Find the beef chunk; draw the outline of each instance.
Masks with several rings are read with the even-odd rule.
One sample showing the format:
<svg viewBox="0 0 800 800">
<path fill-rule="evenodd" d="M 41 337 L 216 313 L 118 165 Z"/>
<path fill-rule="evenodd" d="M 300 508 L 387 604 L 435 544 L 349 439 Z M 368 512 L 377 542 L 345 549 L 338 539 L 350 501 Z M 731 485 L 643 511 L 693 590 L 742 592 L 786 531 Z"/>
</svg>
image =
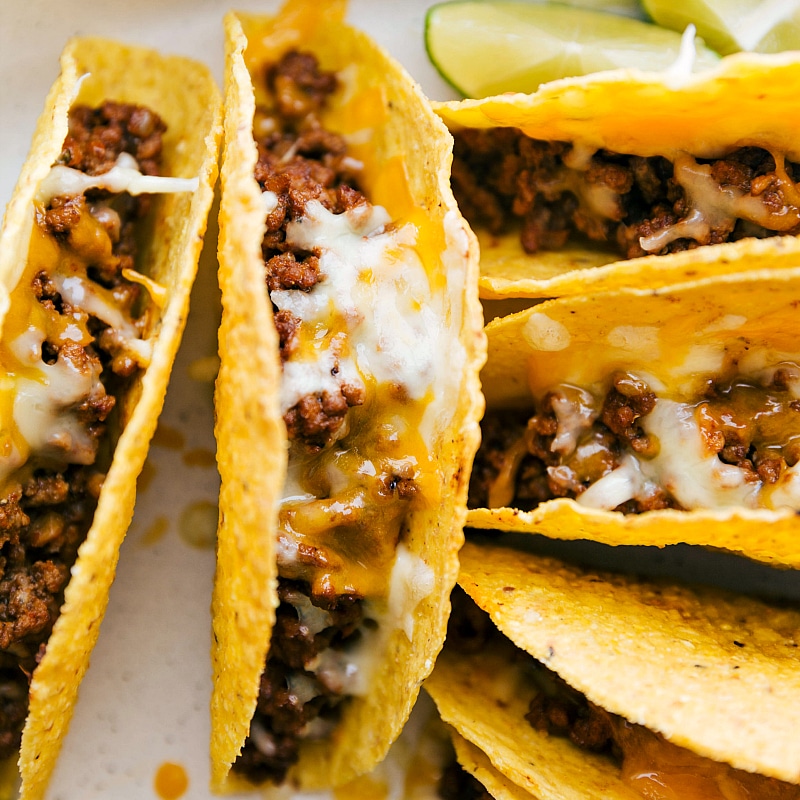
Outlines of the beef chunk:
<svg viewBox="0 0 800 800">
<path fill-rule="evenodd" d="M 142 172 L 151 175 L 157 174 L 162 150 L 162 137 L 167 127 L 156 113 L 144 107 L 107 101 L 97 108 L 79 106 L 70 110 L 69 132 L 65 140 L 58 162 L 91 175 L 101 174 L 111 169 L 122 151 L 128 153 L 136 159 Z"/>
</svg>

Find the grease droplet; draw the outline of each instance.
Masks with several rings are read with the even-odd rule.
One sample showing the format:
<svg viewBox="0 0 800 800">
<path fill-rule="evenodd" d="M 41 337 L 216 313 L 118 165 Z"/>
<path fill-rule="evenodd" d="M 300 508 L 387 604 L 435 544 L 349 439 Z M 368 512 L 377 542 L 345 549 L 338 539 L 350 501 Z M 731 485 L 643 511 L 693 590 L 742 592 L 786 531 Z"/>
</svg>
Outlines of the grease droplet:
<svg viewBox="0 0 800 800">
<path fill-rule="evenodd" d="M 162 539 L 169 527 L 169 522 L 167 518 L 163 516 L 158 516 L 153 521 L 143 535 L 140 541 L 142 546 L 152 546 Z"/>
<path fill-rule="evenodd" d="M 165 425 L 159 424 L 152 439 L 152 445 L 180 451 L 184 446 L 185 442 L 185 436 L 179 429 Z"/>
<path fill-rule="evenodd" d="M 152 462 L 148 460 L 145 463 L 137 481 L 137 492 L 144 493 L 152 483 L 157 474 L 157 468 Z"/>
<path fill-rule="evenodd" d="M 155 791 L 162 800 L 177 800 L 185 794 L 189 784 L 188 776 L 185 769 L 179 764 L 171 762 L 164 762 L 159 766 L 154 779 L 154 783 Z"/>
<path fill-rule="evenodd" d="M 182 452 L 182 462 L 188 466 L 193 467 L 210 468 L 216 466 L 216 456 L 214 451 L 208 448 L 196 448 Z"/>
<path fill-rule="evenodd" d="M 207 501 L 199 501 L 189 505 L 182 511 L 179 526 L 179 536 L 190 546 L 202 549 L 213 549 L 215 545 L 218 516 L 218 509 L 215 503 Z"/>
<path fill-rule="evenodd" d="M 196 359 L 189 364 L 188 371 L 189 376 L 193 381 L 212 383 L 216 378 L 219 367 L 219 358 L 216 354 Z"/>
</svg>

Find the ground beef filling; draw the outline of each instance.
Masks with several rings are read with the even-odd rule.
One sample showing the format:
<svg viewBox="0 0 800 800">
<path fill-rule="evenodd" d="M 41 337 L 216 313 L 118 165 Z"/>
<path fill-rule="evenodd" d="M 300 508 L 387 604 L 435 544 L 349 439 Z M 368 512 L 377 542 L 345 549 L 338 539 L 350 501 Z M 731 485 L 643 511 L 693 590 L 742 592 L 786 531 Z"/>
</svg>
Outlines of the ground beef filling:
<svg viewBox="0 0 800 800">
<path fill-rule="evenodd" d="M 320 125 L 319 112 L 327 98 L 338 86 L 335 74 L 320 72 L 315 56 L 291 51 L 266 71 L 265 81 L 275 103 L 275 108 L 257 110 L 255 124 L 258 158 L 254 174 L 262 190 L 273 193 L 277 202 L 267 216 L 267 228 L 262 244 L 268 290 L 310 291 L 320 279 L 318 254 L 298 250 L 286 241 L 286 228 L 289 223 L 304 216 L 306 203 L 314 199 L 337 215 L 368 201 L 358 189 L 358 163 L 348 157 L 346 145 L 342 137 L 327 131 Z M 342 427 L 347 410 L 364 402 L 364 389 L 341 380 L 339 390 L 307 395 L 285 413 L 284 419 L 290 439 L 303 442 L 310 450 L 319 450 L 331 442 Z M 279 336 L 281 357 L 286 362 L 295 350 L 301 321 L 287 311 L 280 311 L 275 307 L 275 321 Z"/>
<path fill-rule="evenodd" d="M 232 769 L 254 782 L 282 782 L 289 768 L 297 761 L 301 740 L 329 735 L 347 696 L 336 669 L 328 667 L 344 649 L 356 644 L 369 620 L 364 619 L 362 598 L 348 594 L 315 594 L 308 578 L 315 568 L 327 563 L 327 553 L 299 544 L 291 578 L 282 574 L 279 580 L 280 603 L 249 737 Z M 344 140 L 320 126 L 319 111 L 337 85 L 336 75 L 320 71 L 315 56 L 291 51 L 267 70 L 264 78 L 274 106 L 257 109 L 254 130 L 259 155 L 254 175 L 262 190 L 275 196 L 274 207 L 268 211 L 266 232 L 262 244 L 267 289 L 270 293 L 280 290 L 308 292 L 324 277 L 319 270 L 319 253 L 302 251 L 285 240 L 288 223 L 304 216 L 306 204 L 315 199 L 335 215 L 369 203 L 358 188 L 358 163 L 348 157 Z M 292 445 L 308 453 L 317 453 L 333 444 L 350 408 L 364 404 L 364 389 L 341 380 L 338 391 L 308 394 L 285 413 L 284 419 Z M 283 362 L 291 360 L 301 334 L 302 320 L 273 306 Z M 390 491 L 401 491 L 396 484 Z"/>
<path fill-rule="evenodd" d="M 593 704 L 585 696 L 568 685 L 555 673 L 520 650 L 511 648 L 509 656 L 530 672 L 535 690 L 524 718 L 534 729 L 552 736 L 566 738 L 584 751 L 606 755 L 619 766 L 621 779 L 648 800 L 669 800 L 678 796 L 684 800 L 726 800 L 731 797 L 752 797 L 761 800 L 797 800 L 800 796 L 800 786 L 735 769 L 726 764 L 710 760 L 667 742 L 662 736 Z M 509 643 L 494 625 L 488 615 L 473 602 L 459 586 L 452 593 L 452 612 L 448 627 L 447 646 L 465 654 L 479 653 L 484 650 L 509 647 Z"/>
<path fill-rule="evenodd" d="M 343 698 L 336 671 L 325 669 L 321 654 L 338 652 L 356 643 L 360 635 L 359 628 L 363 621 L 363 602 L 355 596 L 341 595 L 332 600 L 311 594 L 307 583 L 280 578 L 279 583 L 279 605 L 272 634 L 267 665 L 262 677 L 256 711 L 251 722 L 250 734 L 233 768 L 257 784 L 266 781 L 278 783 L 283 780 L 289 767 L 297 761 L 300 740 L 304 738 L 325 735 L 337 721 L 339 706 Z"/>
<path fill-rule="evenodd" d="M 606 243 L 626 258 L 669 253 L 751 236 L 800 233 L 800 210 L 795 180 L 800 179 L 800 168 L 761 147 L 741 147 L 718 159 L 694 159 L 683 155 L 673 163 L 661 156 L 644 158 L 602 150 L 585 154 L 568 143 L 537 141 L 510 127 L 484 130 L 466 129 L 456 131 L 452 179 L 454 192 L 463 213 L 473 225 L 497 236 L 519 225 L 521 244 L 527 253 L 558 249 L 574 238 Z"/>
<path fill-rule="evenodd" d="M 514 507 L 527 512 L 545 501 L 560 497 L 577 498 L 594 483 L 618 467 L 627 453 L 646 460 L 659 452 L 658 438 L 647 434 L 641 424 L 659 401 L 645 382 L 630 374 L 620 372 L 613 375 L 609 390 L 601 400 L 576 387 L 563 386 L 545 395 L 534 415 L 518 410 L 489 411 L 482 423 L 482 443 L 474 464 L 468 501 L 471 508 Z M 705 396 L 692 405 L 708 452 L 715 453 L 721 462 L 739 467 L 748 483 L 774 486 L 785 472 L 800 460 L 800 405 L 791 388 L 792 373 L 779 368 L 766 388 L 738 377 L 724 382 L 709 382 Z M 627 514 L 666 508 L 682 508 L 677 499 L 661 487 L 646 496 L 629 500 L 613 509 Z"/>
<path fill-rule="evenodd" d="M 69 410 L 86 434 L 83 447 L 59 458 L 57 445 L 51 445 L 46 460 L 33 453 L 29 461 L 6 479 L 0 499 L 0 759 L 17 752 L 28 706 L 28 685 L 60 610 L 71 567 L 92 520 L 104 476 L 102 466 L 93 462 L 116 396 L 137 368 L 126 354 L 116 331 L 60 295 L 53 275 L 45 269 L 36 273 L 27 289 L 52 318 L 68 321 L 82 316 L 94 340 L 87 345 L 61 336 L 46 339 L 41 346 L 43 363 L 69 362 L 77 372 L 101 376 L 90 394 Z M 122 277 L 122 268 L 134 266 L 136 221 L 146 212 L 148 198 L 114 197 L 96 189 L 85 196 L 57 197 L 45 208 L 37 208 L 36 225 L 45 236 L 78 263 L 86 266 L 87 278 L 112 293 L 120 311 L 134 327 L 137 323 L 134 308 L 140 288 Z M 58 163 L 95 175 L 111 168 L 120 152 L 130 152 L 150 175 L 157 173 L 164 125 L 154 113 L 137 106 L 106 102 L 97 109 L 78 107 L 70 112 L 69 131 Z"/>
</svg>

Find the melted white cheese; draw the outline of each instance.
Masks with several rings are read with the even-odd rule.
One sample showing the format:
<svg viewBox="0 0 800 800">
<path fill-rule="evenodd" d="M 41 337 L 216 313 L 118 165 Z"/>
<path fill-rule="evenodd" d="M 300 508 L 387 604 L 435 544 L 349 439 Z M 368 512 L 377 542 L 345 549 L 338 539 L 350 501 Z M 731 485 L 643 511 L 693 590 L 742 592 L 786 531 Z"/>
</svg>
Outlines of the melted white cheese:
<svg viewBox="0 0 800 800">
<path fill-rule="evenodd" d="M 765 493 L 765 505 L 771 509 L 788 508 L 800 510 L 800 461 L 798 463 L 786 469 L 782 474 L 777 484 Z"/>
<path fill-rule="evenodd" d="M 653 484 L 663 487 L 687 510 L 702 508 L 719 508 L 735 506 L 753 508 L 758 506 L 760 484 L 747 481 L 747 473 L 738 467 L 723 462 L 706 445 L 692 405 L 659 398 L 653 410 L 640 421 L 647 435 L 658 437 L 659 451 L 655 457 L 638 459 L 631 455 L 626 456 L 619 467 L 593 484 L 589 489 L 577 498 L 581 505 L 609 510 L 630 499 L 646 497 Z"/>
<path fill-rule="evenodd" d="M 100 175 L 90 175 L 69 167 L 58 165 L 52 167 L 47 175 L 38 186 L 36 200 L 46 205 L 55 197 L 81 195 L 90 189 L 98 188 L 117 193 L 126 192 L 132 195 L 186 192 L 195 192 L 199 184 L 199 178 L 180 178 L 143 175 L 140 171 L 135 158 L 127 153 L 121 153 L 112 169 Z"/>
<path fill-rule="evenodd" d="M 578 387 L 562 386 L 553 393 L 551 403 L 557 422 L 558 427 L 550 448 L 552 452 L 568 455 L 575 450 L 579 436 L 585 430 L 590 427 L 597 416 L 592 395 L 587 391 Z"/>
<path fill-rule="evenodd" d="M 400 543 L 397 548 L 396 559 L 390 578 L 389 605 L 389 614 L 391 618 L 388 622 L 391 628 L 401 627 L 409 641 L 413 641 L 414 625 L 414 614 L 419 602 L 433 591 L 435 584 L 435 576 L 432 569 L 418 556 L 410 552 L 404 544 Z"/>
<path fill-rule="evenodd" d="M 360 639 L 357 645 L 349 649 L 338 649 L 328 648 L 322 651 L 312 663 L 306 665 L 306 669 L 314 673 L 330 690 L 344 695 L 363 696 L 367 695 L 372 685 L 372 677 L 380 659 L 383 648 L 380 643 L 382 630 L 373 630 L 362 626 Z"/>
<path fill-rule="evenodd" d="M 18 377 L 16 382 L 13 415 L 17 428 L 30 450 L 42 456 L 79 464 L 90 464 L 94 461 L 97 445 L 96 440 L 87 434 L 85 427 L 74 410 L 75 404 L 90 396 L 99 384 L 99 371 L 81 369 L 65 358 L 59 358 L 53 365 L 40 364 L 41 381 Z M 15 459 L 3 463 L 3 479 L 17 466 Z"/>
<path fill-rule="evenodd" d="M 685 218 L 646 237 L 640 237 L 640 245 L 646 252 L 657 252 L 675 240 L 682 238 L 690 238 L 705 244 L 712 230 L 732 231 L 737 219 L 743 219 L 773 231 L 788 232 L 798 224 L 798 211 L 789 204 L 776 211 L 772 211 L 759 196 L 754 196 L 734 186 L 722 186 L 713 178 L 711 165 L 697 163 L 693 157 L 686 153 L 679 153 L 674 160 L 674 179 L 684 189 L 690 210 Z M 783 173 L 781 156 L 775 155 L 776 171 L 782 183 L 788 186 L 791 182 Z"/>
<path fill-rule="evenodd" d="M 306 215 L 287 226 L 287 241 L 294 246 L 319 254 L 320 281 L 308 292 L 276 291 L 271 293 L 271 299 L 278 309 L 290 311 L 308 326 L 315 326 L 320 334 L 313 350 L 285 363 L 281 403 L 284 412 L 310 390 L 322 392 L 331 388 L 330 369 L 337 360 L 341 376 L 352 382 L 359 373 L 362 377 L 359 384 L 370 377 L 380 384 L 393 384 L 404 387 L 410 399 L 420 399 L 427 393 L 435 377 L 435 356 L 441 324 L 431 301 L 431 289 L 426 272 L 414 249 L 416 230 L 411 224 L 395 229 L 387 229 L 390 220 L 384 208 L 377 206 L 358 206 L 342 214 L 333 214 L 316 200 L 306 205 Z M 346 338 L 325 335 L 335 326 L 347 334 Z"/>
</svg>

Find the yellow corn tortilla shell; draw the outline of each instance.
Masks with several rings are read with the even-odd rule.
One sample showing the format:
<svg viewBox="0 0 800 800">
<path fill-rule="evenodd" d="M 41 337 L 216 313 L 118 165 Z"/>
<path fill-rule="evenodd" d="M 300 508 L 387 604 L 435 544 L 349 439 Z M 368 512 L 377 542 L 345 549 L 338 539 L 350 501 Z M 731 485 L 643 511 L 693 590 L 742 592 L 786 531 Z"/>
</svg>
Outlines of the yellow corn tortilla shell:
<svg viewBox="0 0 800 800">
<path fill-rule="evenodd" d="M 197 192 L 166 195 L 154 202 L 156 219 L 139 268 L 166 288 L 166 303 L 147 334 L 154 342 L 152 361 L 121 403 L 125 425 L 119 436 L 90 531 L 81 548 L 68 585 L 61 614 L 50 637 L 45 655 L 34 673 L 30 690 L 30 707 L 20 750 L 21 799 L 36 800 L 42 797 L 57 757 L 105 610 L 121 544 L 133 513 L 136 485 L 165 396 L 168 379 L 186 319 L 190 295 L 217 176 L 217 158 L 221 127 L 221 101 L 216 87 L 206 67 L 183 58 L 161 56 L 155 52 L 102 39 L 71 39 L 61 57 L 61 74 L 51 90 L 36 129 L 31 150 L 6 213 L 0 243 L 0 312 L 6 315 L 9 292 L 19 278 L 27 256 L 36 188 L 59 154 L 67 131 L 67 113 L 73 102 L 96 105 L 106 99 L 143 104 L 156 111 L 169 126 L 164 138 L 163 174 L 179 177 L 200 176 Z"/>
<path fill-rule="evenodd" d="M 454 728 L 460 736 L 485 753 L 494 769 L 537 800 L 641 800 L 641 796 L 625 786 L 619 776 L 619 770 L 609 758 L 580 750 L 567 739 L 548 735 L 534 729 L 525 719 L 530 699 L 535 693 L 535 686 L 514 653 L 515 649 L 509 642 L 507 647 L 488 647 L 479 653 L 467 655 L 444 648 L 431 675 L 425 683 L 425 689 L 433 698 L 443 720 Z"/>
<path fill-rule="evenodd" d="M 488 756 L 478 747 L 452 730 L 451 735 L 457 758 L 462 767 L 482 783 L 491 796 L 498 800 L 530 800 L 535 797 L 494 768 Z"/>
<path fill-rule="evenodd" d="M 646 582 L 627 576 L 589 571 L 552 559 L 498 546 L 468 543 L 462 552 L 459 583 L 508 638 L 558 674 L 593 703 L 659 733 L 677 745 L 714 760 L 793 783 L 800 783 L 800 649 L 800 609 L 775 607 L 747 597 L 703 587 L 692 588 L 661 582 Z"/>
<path fill-rule="evenodd" d="M 351 155 L 363 162 L 367 193 L 371 202 L 385 207 L 396 222 L 413 222 L 419 230 L 419 252 L 433 285 L 447 295 L 450 314 L 444 322 L 465 354 L 465 367 L 451 425 L 439 432 L 440 507 L 409 515 L 406 547 L 435 571 L 435 588 L 415 609 L 413 647 L 401 630 L 393 631 L 368 695 L 351 701 L 331 742 L 304 742 L 299 764 L 290 771 L 287 781 L 309 787 L 339 785 L 369 770 L 384 756 L 409 714 L 420 684 L 430 670 L 445 635 L 450 590 L 456 577 L 469 469 L 479 436 L 477 421 L 483 408 L 477 372 L 486 355 L 477 291 L 477 246 L 448 189 L 452 139 L 411 78 L 366 36 L 343 23 L 345 2 L 323 4 L 306 0 L 286 4 L 278 16 L 227 15 L 226 134 L 222 171 L 220 274 L 224 306 L 220 351 L 222 364 L 217 397 L 218 456 L 222 480 L 217 583 L 214 595 L 214 655 L 216 682 L 212 705 L 212 787 L 230 791 L 250 785 L 229 771 L 248 734 L 268 647 L 275 606 L 277 501 L 286 467 L 285 435 L 277 408 L 278 342 L 271 320 L 271 306 L 264 285 L 261 245 L 265 224 L 259 189 L 252 174 L 257 155 L 252 133 L 255 88 L 251 74 L 260 82 L 263 68 L 293 47 L 316 54 L 322 69 L 341 72 L 344 85 L 321 116 L 323 126 L 350 138 Z"/>
<path fill-rule="evenodd" d="M 712 278 L 650 291 L 631 289 L 582 297 L 558 298 L 488 324 L 489 358 L 482 376 L 488 407 L 532 407 L 531 398 L 540 399 L 549 388 L 561 383 L 587 387 L 610 376 L 617 369 L 654 376 L 667 387 L 656 395 L 680 400 L 697 396 L 704 381 L 717 373 L 722 359 L 744 358 L 760 347 L 765 355 L 764 366 L 775 365 L 800 353 L 797 336 L 797 308 L 800 303 L 800 268 L 791 268 Z M 587 508 L 568 498 L 546 501 L 528 513 L 514 508 L 470 510 L 467 524 L 479 528 L 536 533 L 563 539 L 590 539 L 611 545 L 634 544 L 663 546 L 682 542 L 736 551 L 754 559 L 795 567 L 800 566 L 800 517 L 790 509 L 771 510 L 736 507 L 683 511 L 669 509 L 631 514 Z"/>
<path fill-rule="evenodd" d="M 648 157 L 660 155 L 671 159 L 681 151 L 697 157 L 718 157 L 737 147 L 755 144 L 785 153 L 792 161 L 800 157 L 796 132 L 800 123 L 800 109 L 795 100 L 800 79 L 800 57 L 796 52 L 765 56 L 743 53 L 724 58 L 713 69 L 677 78 L 667 73 L 618 70 L 549 82 L 532 95 L 510 93 L 495 97 L 435 104 L 436 109 L 450 128 L 518 127 L 534 139 L 571 142 L 594 149 L 605 148 L 618 153 Z M 561 250 L 527 255 L 522 249 L 516 231 L 496 238 L 478 231 L 481 250 L 481 297 L 491 298 L 507 296 L 548 297 L 627 286 L 660 285 L 689 278 L 747 269 L 751 259 L 767 259 L 774 246 L 776 258 L 797 258 L 800 242 L 794 237 L 772 237 L 767 244 L 748 239 L 664 256 L 647 256 L 625 262 L 615 250 L 597 243 L 573 245 Z"/>
</svg>

